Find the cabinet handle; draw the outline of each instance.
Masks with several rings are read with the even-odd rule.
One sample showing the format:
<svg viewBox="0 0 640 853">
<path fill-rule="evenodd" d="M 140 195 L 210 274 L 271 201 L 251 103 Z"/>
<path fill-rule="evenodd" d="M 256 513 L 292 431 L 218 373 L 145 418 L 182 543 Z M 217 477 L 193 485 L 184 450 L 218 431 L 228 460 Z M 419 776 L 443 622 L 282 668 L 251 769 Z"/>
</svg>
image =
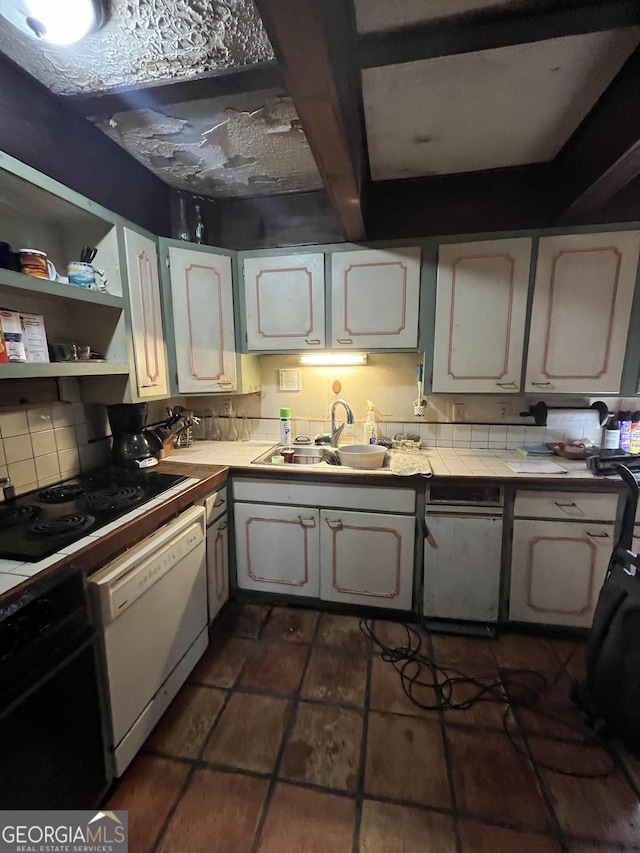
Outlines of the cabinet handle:
<svg viewBox="0 0 640 853">
<path fill-rule="evenodd" d="M 537 387 L 546 387 L 553 388 L 555 387 L 552 383 L 548 382 L 532 382 L 531 384 Z"/>
<path fill-rule="evenodd" d="M 606 533 L 595 534 L 597 533 L 592 533 L 588 531 L 586 531 L 587 536 L 591 537 L 592 538 L 600 538 L 607 539 L 609 538 L 609 534 L 605 532 Z"/>
<path fill-rule="evenodd" d="M 337 343 L 342 344 L 353 344 L 353 340 L 348 338 L 344 338 L 346 339 L 337 339 Z"/>
<path fill-rule="evenodd" d="M 315 523 L 315 517 L 306 517 L 298 516 L 299 522 L 303 527 L 310 528 L 315 528 L 316 524 Z"/>
<path fill-rule="evenodd" d="M 341 519 L 333 520 L 329 519 L 325 519 L 327 524 L 330 529 L 335 530 L 339 530 L 343 528 L 343 524 Z"/>
<path fill-rule="evenodd" d="M 499 382 L 495 383 L 500 387 L 505 388 L 512 388 L 517 389 L 518 387 L 517 383 L 513 382 Z"/>
<path fill-rule="evenodd" d="M 555 505 L 562 509 L 567 508 L 573 507 L 577 508 L 577 504 L 575 502 L 567 503 L 563 503 L 556 501 L 554 501 Z"/>
<path fill-rule="evenodd" d="M 216 507 L 218 507 L 224 505 L 226 501 L 224 500 L 226 499 L 222 498 L 214 502 L 213 506 Z"/>
<path fill-rule="evenodd" d="M 218 383 L 222 388 L 222 386 L 232 388 L 233 390 L 234 386 L 234 383 L 230 381 L 222 381 Z"/>
<path fill-rule="evenodd" d="M 228 525 L 228 521 L 227 523 L 226 521 L 218 527 L 218 532 L 221 532 L 227 529 Z"/>
<path fill-rule="evenodd" d="M 321 343 L 320 339 L 306 339 L 305 342 L 308 345 L 320 345 Z"/>
</svg>

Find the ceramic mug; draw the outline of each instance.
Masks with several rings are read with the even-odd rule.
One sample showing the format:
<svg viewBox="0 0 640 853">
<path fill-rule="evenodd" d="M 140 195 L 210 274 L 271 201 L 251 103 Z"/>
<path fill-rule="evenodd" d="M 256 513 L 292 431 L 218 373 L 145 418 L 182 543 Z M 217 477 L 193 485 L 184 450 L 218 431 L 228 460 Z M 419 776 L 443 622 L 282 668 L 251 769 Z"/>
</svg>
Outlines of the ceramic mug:
<svg viewBox="0 0 640 853">
<path fill-rule="evenodd" d="M 18 255 L 20 271 L 25 274 L 41 278 L 55 281 L 57 278 L 57 273 L 55 267 L 51 261 L 47 258 L 46 253 L 35 249 L 20 249 Z"/>
<path fill-rule="evenodd" d="M 89 263 L 79 261 L 69 262 L 67 269 L 68 281 L 70 285 L 74 285 L 86 289 L 94 289 L 96 280 L 94 267 Z"/>
</svg>

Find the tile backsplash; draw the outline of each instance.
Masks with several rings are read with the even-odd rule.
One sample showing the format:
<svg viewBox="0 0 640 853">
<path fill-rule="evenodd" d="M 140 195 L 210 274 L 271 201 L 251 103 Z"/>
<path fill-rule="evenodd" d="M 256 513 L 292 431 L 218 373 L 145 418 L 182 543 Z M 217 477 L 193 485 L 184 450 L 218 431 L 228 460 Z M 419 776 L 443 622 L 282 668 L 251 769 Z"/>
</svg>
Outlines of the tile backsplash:
<svg viewBox="0 0 640 853">
<path fill-rule="evenodd" d="M 110 443 L 104 439 L 106 433 L 103 407 L 85 405 L 80 401 L 78 388 L 72 383 L 67 383 L 65 392 L 68 401 L 51 406 L 0 413 L 0 478 L 8 477 L 19 494 L 74 476 L 81 470 L 87 470 L 103 463 L 108 456 Z"/>
</svg>

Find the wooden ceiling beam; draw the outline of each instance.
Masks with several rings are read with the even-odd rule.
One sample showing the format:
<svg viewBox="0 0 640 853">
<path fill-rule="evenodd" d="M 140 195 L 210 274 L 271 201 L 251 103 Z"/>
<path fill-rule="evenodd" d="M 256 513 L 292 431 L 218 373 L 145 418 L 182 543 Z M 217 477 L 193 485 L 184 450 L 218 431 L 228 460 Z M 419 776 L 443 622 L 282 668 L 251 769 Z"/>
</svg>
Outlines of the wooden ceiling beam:
<svg viewBox="0 0 640 853">
<path fill-rule="evenodd" d="M 640 2 L 634 0 L 580 0 L 564 0 L 560 3 L 555 0 L 527 0 L 514 6 L 484 9 L 434 20 L 389 31 L 368 33 L 358 36 L 357 57 L 360 69 L 399 64 L 445 56 L 486 50 L 562 37 L 636 26 L 640 26 Z"/>
<path fill-rule="evenodd" d="M 200 74 L 196 77 L 159 84 L 155 83 L 117 88 L 103 93 L 60 96 L 66 103 L 85 116 L 95 121 L 108 118 L 118 113 L 132 110 L 159 109 L 165 106 L 270 89 L 284 89 L 284 78 L 278 62 L 272 61 Z"/>
<path fill-rule="evenodd" d="M 552 190 L 555 174 L 548 163 L 466 173 L 374 182 L 370 191 L 367 221 L 368 239 L 400 239 L 427 236 L 490 232 L 543 227 L 552 223 L 554 210 Z"/>
<path fill-rule="evenodd" d="M 557 194 L 560 206 L 559 222 L 563 223 L 582 219 L 599 208 L 640 175 L 640 47 L 627 61 L 618 74 L 555 158 L 554 165 L 561 180 Z"/>
<path fill-rule="evenodd" d="M 361 108 L 358 98 L 359 84 L 350 79 L 347 66 L 352 55 L 345 56 L 345 36 L 350 26 L 350 4 L 339 0 L 257 0 L 256 5 L 276 55 L 282 67 L 287 92 L 293 101 L 326 190 L 338 215 L 346 240 L 362 240 L 365 236 L 361 194 L 363 183 L 363 145 L 353 138 L 361 132 L 358 118 Z"/>
</svg>

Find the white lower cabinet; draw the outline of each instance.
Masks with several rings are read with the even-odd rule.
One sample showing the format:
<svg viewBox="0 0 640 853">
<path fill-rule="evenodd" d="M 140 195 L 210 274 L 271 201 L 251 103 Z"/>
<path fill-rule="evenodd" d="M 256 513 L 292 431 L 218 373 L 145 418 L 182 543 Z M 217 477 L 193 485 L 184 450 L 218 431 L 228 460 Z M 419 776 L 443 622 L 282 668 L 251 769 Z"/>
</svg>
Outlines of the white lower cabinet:
<svg viewBox="0 0 640 853">
<path fill-rule="evenodd" d="M 513 526 L 509 619 L 515 621 L 577 627 L 590 627 L 599 592 L 603 582 L 614 543 L 614 525 L 585 522 L 516 519 Z"/>
<path fill-rule="evenodd" d="M 324 600 L 405 610 L 411 609 L 412 598 L 415 527 L 415 519 L 411 517 L 370 513 L 321 510 L 320 515 L 320 546 L 321 550 L 320 597 Z"/>
<path fill-rule="evenodd" d="M 234 522 L 237 580 L 239 589 L 265 591 L 391 609 L 410 610 L 412 603 L 415 527 L 415 494 L 408 490 L 366 488 L 345 486 L 338 489 L 329 485 L 276 484 L 265 481 L 244 481 L 235 484 L 236 498 L 251 497 L 254 502 L 239 500 L 234 505 Z M 350 510 L 319 508 L 319 499 L 330 495 L 338 502 L 349 505 Z M 298 498 L 298 505 L 258 503 L 262 492 L 275 499 Z M 407 512 L 403 515 L 374 511 L 381 505 Z M 362 506 L 363 511 L 352 510 L 353 503 Z"/>
<path fill-rule="evenodd" d="M 498 621 L 502 543 L 502 515 L 494 517 L 426 514 L 427 532 L 424 547 L 424 616 L 435 618 L 491 623 Z"/>
<path fill-rule="evenodd" d="M 207 528 L 207 571 L 208 593 L 209 623 L 214 619 L 229 597 L 229 586 L 228 582 L 229 572 L 228 547 L 228 516 L 225 514 Z"/>
<path fill-rule="evenodd" d="M 207 497 L 204 502 L 207 528 L 206 538 L 207 572 L 208 617 L 210 624 L 228 599 L 229 595 L 229 549 L 227 499 L 226 486 L 222 487 Z"/>
<path fill-rule="evenodd" d="M 303 507 L 241 503 L 236 503 L 234 507 L 237 579 L 238 588 L 283 593 L 318 598 L 320 589 L 319 544 L 319 510 Z"/>
</svg>

